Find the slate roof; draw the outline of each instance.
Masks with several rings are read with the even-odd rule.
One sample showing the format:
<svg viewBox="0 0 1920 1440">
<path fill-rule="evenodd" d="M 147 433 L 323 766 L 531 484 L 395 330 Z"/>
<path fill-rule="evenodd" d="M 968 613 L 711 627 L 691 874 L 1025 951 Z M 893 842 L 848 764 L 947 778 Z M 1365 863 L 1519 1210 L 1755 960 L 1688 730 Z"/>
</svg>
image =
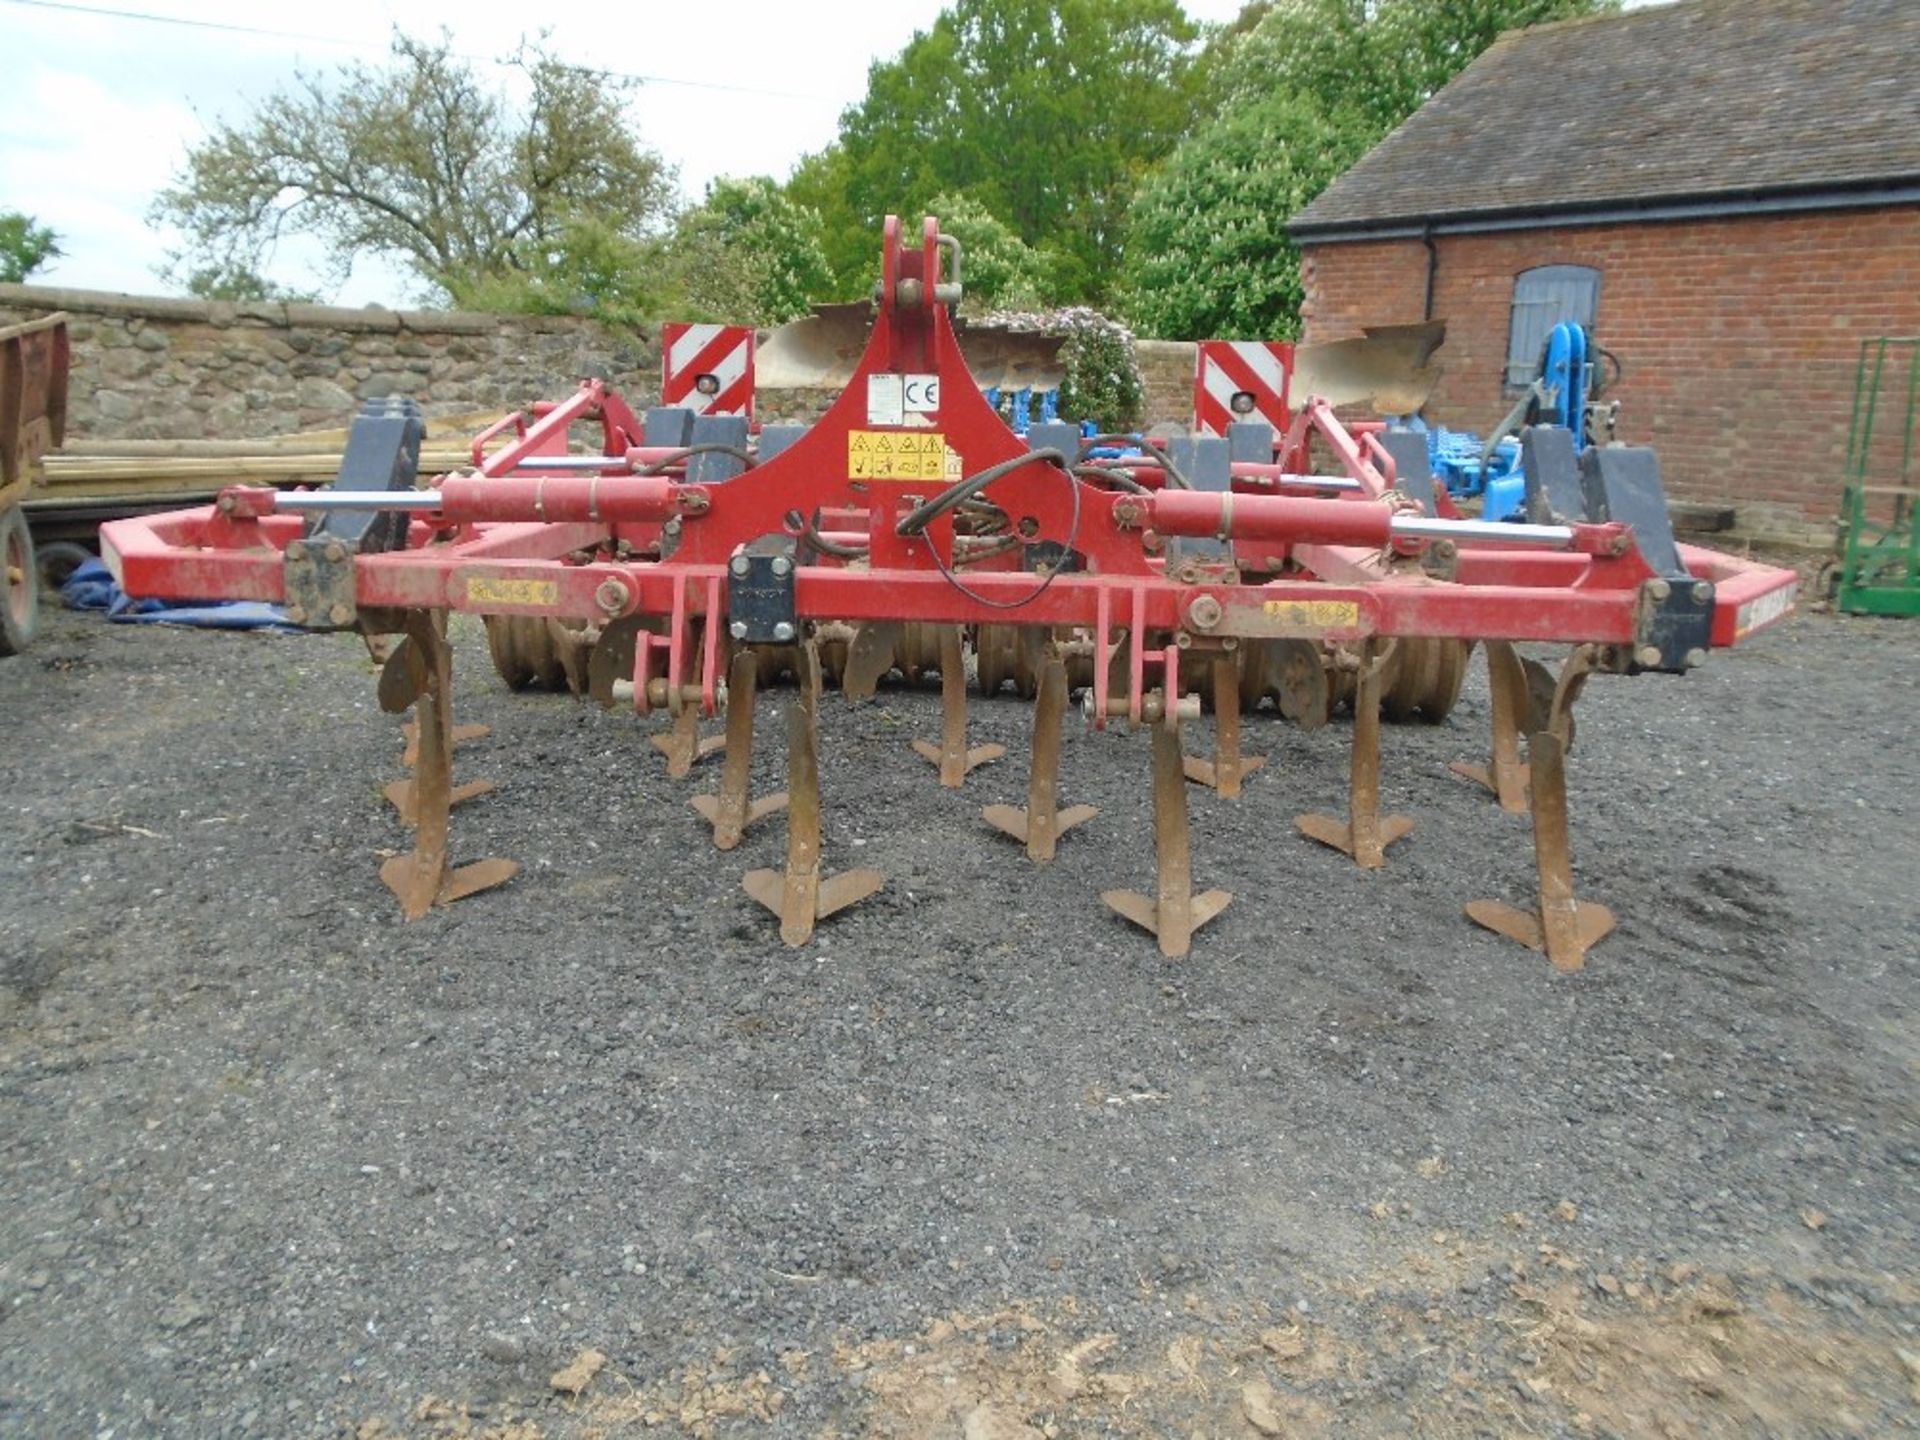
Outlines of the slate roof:
<svg viewBox="0 0 1920 1440">
<path fill-rule="evenodd" d="M 1761 201 L 1920 187 L 1920 0 L 1685 0 L 1671 5 L 1514 31 L 1499 40 L 1294 218 L 1290 228 L 1302 240 L 1446 220 L 1448 229 L 1475 228 L 1465 221 L 1649 207 L 1684 200 L 1759 208 Z"/>
</svg>

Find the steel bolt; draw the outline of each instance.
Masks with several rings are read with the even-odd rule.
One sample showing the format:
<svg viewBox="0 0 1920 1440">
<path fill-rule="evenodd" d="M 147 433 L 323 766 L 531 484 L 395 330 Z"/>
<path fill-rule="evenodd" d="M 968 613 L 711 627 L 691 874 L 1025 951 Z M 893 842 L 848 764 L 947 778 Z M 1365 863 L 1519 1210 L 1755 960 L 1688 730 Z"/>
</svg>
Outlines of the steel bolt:
<svg viewBox="0 0 1920 1440">
<path fill-rule="evenodd" d="M 748 633 L 749 628 L 745 621 L 735 620 L 729 624 L 729 633 L 734 640 L 744 640 Z"/>
<path fill-rule="evenodd" d="M 617 614 L 625 608 L 630 598 L 630 593 L 626 585 L 618 579 L 609 577 L 598 586 L 595 592 L 595 603 L 604 611 L 610 615 Z"/>
<path fill-rule="evenodd" d="M 1188 618 L 1194 628 L 1204 631 L 1210 630 L 1219 624 L 1223 617 L 1224 611 L 1220 601 L 1210 594 L 1203 594 L 1194 598 L 1188 608 Z"/>
<path fill-rule="evenodd" d="M 1635 653 L 1636 662 L 1643 668 L 1654 668 L 1660 665 L 1662 658 L 1662 653 L 1658 647 L 1649 645 L 1638 648 Z"/>
<path fill-rule="evenodd" d="M 749 574 L 751 567 L 750 559 L 744 554 L 737 554 L 729 561 L 729 570 L 732 575 L 739 578 L 744 578 Z"/>
<path fill-rule="evenodd" d="M 338 541 L 331 541 L 324 548 L 324 557 L 328 562 L 337 564 L 346 558 L 346 552 L 344 546 Z"/>
<path fill-rule="evenodd" d="M 1651 599 L 1657 602 L 1664 602 L 1670 598 L 1672 591 L 1671 586 L 1668 581 L 1661 579 L 1655 579 L 1647 583 L 1647 592 Z"/>
<path fill-rule="evenodd" d="M 795 638 L 795 627 L 790 623 L 782 621 L 775 624 L 773 628 L 773 634 L 776 641 L 785 642 Z"/>
<path fill-rule="evenodd" d="M 1707 658 L 1707 654 L 1705 650 L 1696 647 L 1687 652 L 1685 658 L 1685 665 L 1689 668 L 1696 667 L 1704 664 Z"/>
<path fill-rule="evenodd" d="M 337 602 L 330 607 L 328 614 L 332 624 L 339 625 L 350 624 L 354 617 L 354 609 L 343 602 Z"/>
<path fill-rule="evenodd" d="M 1715 593 L 1713 585 L 1709 582 L 1699 580 L 1692 588 L 1692 597 L 1697 604 L 1704 605 L 1712 601 Z"/>
<path fill-rule="evenodd" d="M 776 556 L 772 562 L 771 569 L 773 575 L 778 578 L 784 578 L 792 573 L 793 567 L 792 561 L 784 556 Z"/>
</svg>

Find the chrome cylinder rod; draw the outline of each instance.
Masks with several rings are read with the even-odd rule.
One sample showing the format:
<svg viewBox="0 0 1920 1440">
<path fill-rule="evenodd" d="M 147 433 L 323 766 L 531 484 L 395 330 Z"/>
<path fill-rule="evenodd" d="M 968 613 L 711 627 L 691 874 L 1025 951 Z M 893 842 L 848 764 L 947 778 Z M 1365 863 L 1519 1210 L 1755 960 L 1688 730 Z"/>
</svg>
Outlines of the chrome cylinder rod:
<svg viewBox="0 0 1920 1440">
<path fill-rule="evenodd" d="M 435 512 L 442 508 L 442 498 L 439 490 L 377 491 L 367 492 L 327 490 L 309 491 L 280 491 L 273 502 L 277 512 L 356 510 Z"/>
<path fill-rule="evenodd" d="M 602 473 L 621 474 L 632 473 L 633 463 L 623 456 L 566 454 L 562 455 L 532 455 L 521 458 L 511 468 L 511 472 L 542 470 L 565 471 L 597 471 Z"/>
<path fill-rule="evenodd" d="M 1571 526 L 1437 518 L 1414 515 L 1395 515 L 1391 521 L 1391 534 L 1398 539 L 1440 539 L 1471 543 L 1500 543 L 1565 548 L 1572 543 L 1574 532 Z"/>
</svg>

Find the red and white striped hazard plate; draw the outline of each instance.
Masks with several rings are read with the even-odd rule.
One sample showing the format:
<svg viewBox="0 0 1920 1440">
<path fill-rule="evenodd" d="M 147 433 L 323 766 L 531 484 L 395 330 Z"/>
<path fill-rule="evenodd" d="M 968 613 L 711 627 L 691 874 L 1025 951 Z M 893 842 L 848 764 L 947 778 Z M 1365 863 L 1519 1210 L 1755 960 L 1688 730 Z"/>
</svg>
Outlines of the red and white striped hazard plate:
<svg viewBox="0 0 1920 1440">
<path fill-rule="evenodd" d="M 755 331 L 750 327 L 676 322 L 662 324 L 662 405 L 688 408 L 701 415 L 743 415 L 751 419 L 753 412 Z"/>
<path fill-rule="evenodd" d="M 1264 420 L 1280 432 L 1287 430 L 1292 418 L 1288 403 L 1288 386 L 1293 364 L 1293 345 L 1287 342 L 1237 341 L 1201 341 L 1198 348 L 1194 396 L 1194 416 L 1196 433 L 1224 437 L 1229 422 Z"/>
</svg>

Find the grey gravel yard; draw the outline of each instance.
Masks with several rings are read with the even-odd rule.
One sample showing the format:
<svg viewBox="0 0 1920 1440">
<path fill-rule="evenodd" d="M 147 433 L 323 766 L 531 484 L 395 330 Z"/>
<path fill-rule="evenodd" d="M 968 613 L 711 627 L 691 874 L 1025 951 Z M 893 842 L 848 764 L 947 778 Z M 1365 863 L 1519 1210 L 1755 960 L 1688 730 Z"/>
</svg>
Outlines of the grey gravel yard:
<svg viewBox="0 0 1920 1440">
<path fill-rule="evenodd" d="M 1043 870 L 978 820 L 981 804 L 1023 800 L 1028 706 L 976 702 L 971 737 L 1012 751 L 950 793 L 907 743 L 937 730 L 936 696 L 890 689 L 868 706 L 822 705 L 828 866 L 883 869 L 887 887 L 791 951 L 739 884 L 745 868 L 781 863 L 778 819 L 720 855 L 686 798 L 714 784 L 716 761 L 671 782 L 636 717 L 498 684 L 476 622 L 456 621 L 460 719 L 494 727 L 457 765 L 500 786 L 454 813 L 456 855 L 520 860 L 511 885 L 405 925 L 375 872 L 408 839 L 377 794 L 400 770 L 400 738 L 358 641 L 120 628 L 56 614 L 36 651 L 0 666 L 0 1435 L 609 1438 L 636 1435 L 1884 1436 L 1920 1430 L 1920 1069 L 1914 981 L 1920 949 L 1920 626 L 1806 615 L 1683 678 L 1597 679 L 1583 702 L 1569 777 L 1579 886 L 1622 922 L 1577 976 L 1467 923 L 1465 900 L 1527 894 L 1528 827 L 1445 770 L 1486 747 L 1481 667 L 1448 723 L 1386 730 L 1386 799 L 1419 827 L 1376 873 L 1296 835 L 1295 813 L 1344 807 L 1345 722 L 1305 735 L 1267 714 L 1248 718 L 1247 747 L 1272 757 L 1238 802 L 1193 790 L 1196 880 L 1238 896 L 1179 962 L 1104 909 L 1100 889 L 1152 886 L 1146 739 L 1068 725 L 1063 799 L 1102 807 Z M 757 787 L 781 787 L 782 692 L 760 711 Z"/>
</svg>

